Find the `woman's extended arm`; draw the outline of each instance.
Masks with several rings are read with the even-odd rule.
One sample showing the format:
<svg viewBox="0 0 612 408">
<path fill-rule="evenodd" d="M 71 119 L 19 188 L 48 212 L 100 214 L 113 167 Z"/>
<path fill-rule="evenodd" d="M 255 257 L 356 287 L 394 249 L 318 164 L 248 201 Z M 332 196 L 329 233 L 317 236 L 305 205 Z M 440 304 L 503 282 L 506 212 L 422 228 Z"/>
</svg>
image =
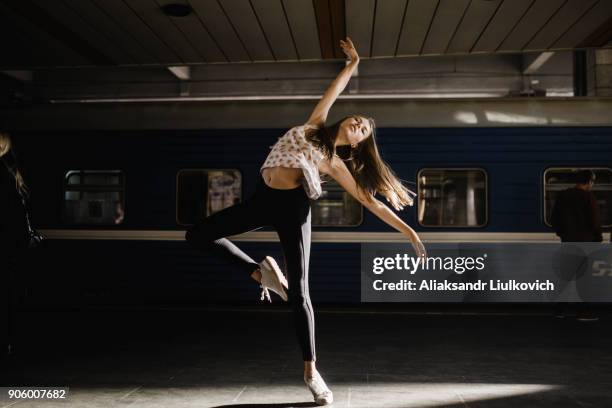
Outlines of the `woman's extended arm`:
<svg viewBox="0 0 612 408">
<path fill-rule="evenodd" d="M 361 194 L 354 179 L 343 161 L 339 157 L 334 157 L 330 163 L 324 161 L 321 166 L 321 170 L 328 174 L 335 180 L 350 194 L 380 219 L 409 238 L 417 255 L 424 258 L 427 256 L 425 248 L 417 234 L 412 228 L 405 223 L 386 205 L 372 195 L 366 196 Z"/>
<path fill-rule="evenodd" d="M 351 61 L 340 73 L 327 89 L 323 96 L 314 109 L 307 123 L 315 125 L 320 127 L 325 123 L 330 109 L 337 98 L 343 91 L 348 83 L 359 62 L 359 57 L 350 38 L 347 36 L 347 42 L 340 40 L 340 44 L 344 52 Z"/>
</svg>

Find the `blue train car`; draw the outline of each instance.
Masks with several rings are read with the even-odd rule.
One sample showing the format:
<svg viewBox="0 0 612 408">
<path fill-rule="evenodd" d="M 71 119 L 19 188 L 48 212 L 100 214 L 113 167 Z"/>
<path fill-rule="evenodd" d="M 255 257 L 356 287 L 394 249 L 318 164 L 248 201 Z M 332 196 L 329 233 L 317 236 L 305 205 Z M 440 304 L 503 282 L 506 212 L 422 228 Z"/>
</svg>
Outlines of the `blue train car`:
<svg viewBox="0 0 612 408">
<path fill-rule="evenodd" d="M 269 148 L 286 129 L 262 129 L 74 131 L 23 131 L 14 136 L 32 193 L 32 211 L 35 225 L 52 238 L 33 261 L 25 278 L 31 302 L 90 303 L 152 303 L 185 304 L 258 302 L 258 286 L 246 276 L 205 254 L 193 250 L 182 240 L 189 221 L 210 211 L 212 192 L 194 185 L 208 185 L 206 173 L 230 174 L 236 192 L 229 202 L 253 193 L 261 165 Z M 612 204 L 612 127 L 591 127 L 405 128 L 378 128 L 377 137 L 384 160 L 420 195 L 415 205 L 398 214 L 429 242 L 556 240 L 546 216 L 555 191 L 569 182 L 564 177 L 576 168 L 595 168 L 599 180 L 595 190 L 601 206 L 603 225 L 612 223 L 610 211 Z M 360 302 L 360 245 L 364 242 L 402 241 L 402 236 L 338 192 L 328 183 L 329 197 L 314 210 L 313 218 L 328 225 L 314 227 L 311 261 L 311 297 L 318 304 L 355 304 Z M 268 227 L 237 237 L 240 247 L 257 259 L 269 254 L 282 261 L 282 254 L 274 232 Z M 202 204 L 184 208 L 185 195 L 194 194 Z"/>
</svg>

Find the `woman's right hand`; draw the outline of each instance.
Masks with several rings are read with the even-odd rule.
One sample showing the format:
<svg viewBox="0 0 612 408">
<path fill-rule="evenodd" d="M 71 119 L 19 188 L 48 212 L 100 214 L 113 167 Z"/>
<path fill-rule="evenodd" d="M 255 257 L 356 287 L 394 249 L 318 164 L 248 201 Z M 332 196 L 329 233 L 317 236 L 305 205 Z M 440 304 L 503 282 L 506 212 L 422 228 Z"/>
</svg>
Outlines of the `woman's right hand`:
<svg viewBox="0 0 612 408">
<path fill-rule="evenodd" d="M 345 54 L 350 60 L 355 62 L 359 62 L 359 56 L 349 36 L 348 38 L 347 36 L 346 41 L 340 40 L 340 45 L 342 49 Z"/>
</svg>

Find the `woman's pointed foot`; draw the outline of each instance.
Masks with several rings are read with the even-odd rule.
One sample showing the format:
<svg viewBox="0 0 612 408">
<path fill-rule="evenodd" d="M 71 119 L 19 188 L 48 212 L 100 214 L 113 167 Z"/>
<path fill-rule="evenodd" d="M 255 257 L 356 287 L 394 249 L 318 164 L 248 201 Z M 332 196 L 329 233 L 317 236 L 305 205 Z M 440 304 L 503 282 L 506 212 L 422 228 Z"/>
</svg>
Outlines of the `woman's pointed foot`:
<svg viewBox="0 0 612 408">
<path fill-rule="evenodd" d="M 309 389 L 313 395 L 316 404 L 321 406 L 324 405 L 328 405 L 333 403 L 333 393 L 328 387 L 318 371 L 314 371 L 311 377 L 304 374 L 304 381 Z"/>
<path fill-rule="evenodd" d="M 269 290 L 271 290 L 279 295 L 285 302 L 289 299 L 286 291 L 288 287 L 287 281 L 273 257 L 266 256 L 260 264 L 261 278 L 260 287 L 262 288 L 261 299 L 267 298 L 270 303 L 271 301 Z"/>
</svg>

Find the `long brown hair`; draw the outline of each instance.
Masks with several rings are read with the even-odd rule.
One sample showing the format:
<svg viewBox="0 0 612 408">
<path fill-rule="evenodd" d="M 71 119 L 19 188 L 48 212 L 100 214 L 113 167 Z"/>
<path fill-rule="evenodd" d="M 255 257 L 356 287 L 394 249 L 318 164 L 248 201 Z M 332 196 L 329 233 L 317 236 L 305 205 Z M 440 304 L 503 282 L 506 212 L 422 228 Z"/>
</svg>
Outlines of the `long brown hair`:
<svg viewBox="0 0 612 408">
<path fill-rule="evenodd" d="M 417 196 L 414 192 L 405 187 L 390 167 L 383 161 L 377 148 L 375 124 L 374 119 L 362 116 L 370 122 L 372 133 L 351 150 L 350 158 L 343 159 L 356 182 L 358 189 L 367 197 L 380 193 L 397 210 L 401 210 L 407 205 L 412 206 L 414 202 L 412 195 Z M 338 136 L 339 129 L 343 121 L 357 115 L 349 115 L 328 126 L 324 126 L 320 128 L 311 128 L 306 130 L 307 138 L 322 151 L 325 157 L 330 160 L 336 155 L 335 142 Z"/>
<path fill-rule="evenodd" d="M 19 170 L 16 165 L 11 166 L 4 160 L 6 155 L 14 153 L 11 150 L 12 144 L 11 139 L 8 133 L 0 131 L 0 159 L 5 162 L 7 168 L 12 175 L 15 179 L 16 184 L 16 188 L 19 193 L 23 195 L 28 195 L 28 190 L 23 178 Z"/>
</svg>

